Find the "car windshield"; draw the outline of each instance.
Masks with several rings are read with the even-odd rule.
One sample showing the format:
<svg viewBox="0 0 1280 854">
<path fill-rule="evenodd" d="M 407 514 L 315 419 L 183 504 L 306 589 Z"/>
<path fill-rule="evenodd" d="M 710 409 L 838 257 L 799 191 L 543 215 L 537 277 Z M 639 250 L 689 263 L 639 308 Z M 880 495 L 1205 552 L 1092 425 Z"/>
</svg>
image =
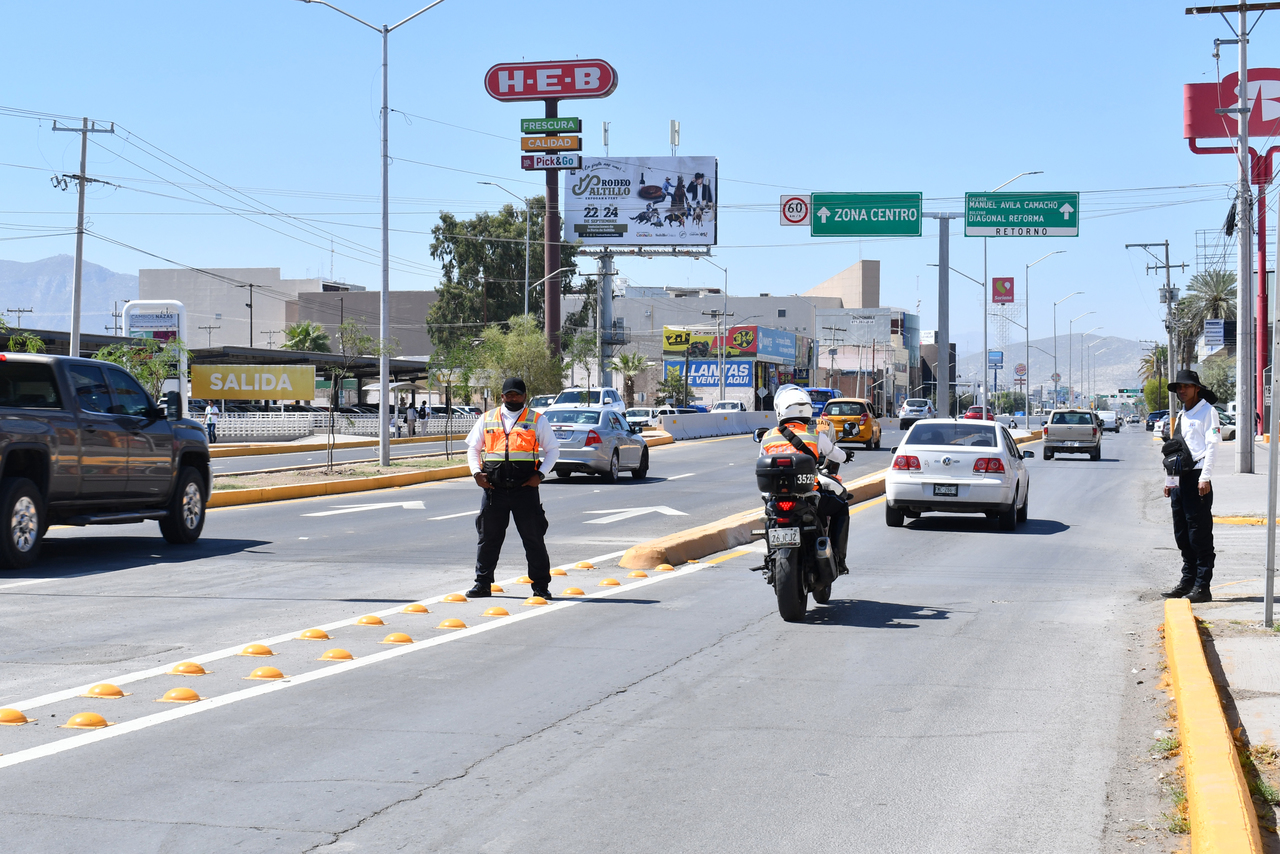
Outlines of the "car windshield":
<svg viewBox="0 0 1280 854">
<path fill-rule="evenodd" d="M 955 423 L 924 423 L 914 425 L 903 445 L 929 445 L 933 446 L 944 445 L 990 447 L 996 447 L 996 437 L 995 428 L 991 425 Z"/>
<path fill-rule="evenodd" d="M 626 410 L 625 414 L 629 418 L 646 418 L 651 416 L 651 410 L 643 408 L 634 408 Z"/>
<path fill-rule="evenodd" d="M 555 397 L 554 395 L 540 395 L 533 397 L 529 403 L 529 406 L 533 408 L 549 406 L 554 401 Z"/>
<path fill-rule="evenodd" d="M 860 416 L 867 413 L 864 404 L 857 402 L 851 402 L 847 401 L 843 402 L 834 401 L 827 404 L 823 414 L 829 416 Z"/>
<path fill-rule="evenodd" d="M 572 404 L 591 404 L 598 405 L 600 402 L 600 396 L 601 392 L 599 390 L 591 391 L 589 399 L 587 390 L 567 390 L 560 393 L 555 400 L 555 405 Z"/>
<path fill-rule="evenodd" d="M 559 411 L 553 410 L 546 413 L 545 417 L 553 424 L 570 424 L 593 425 L 599 424 L 600 418 L 600 412 L 591 410 L 565 410 Z"/>
<path fill-rule="evenodd" d="M 929 405 L 929 401 L 925 399 L 906 399 L 906 405 L 915 408 L 922 408 Z"/>
<path fill-rule="evenodd" d="M 1059 412 L 1054 414 L 1051 424 L 1060 425 L 1093 426 L 1093 417 L 1090 413 L 1078 412 Z"/>
</svg>

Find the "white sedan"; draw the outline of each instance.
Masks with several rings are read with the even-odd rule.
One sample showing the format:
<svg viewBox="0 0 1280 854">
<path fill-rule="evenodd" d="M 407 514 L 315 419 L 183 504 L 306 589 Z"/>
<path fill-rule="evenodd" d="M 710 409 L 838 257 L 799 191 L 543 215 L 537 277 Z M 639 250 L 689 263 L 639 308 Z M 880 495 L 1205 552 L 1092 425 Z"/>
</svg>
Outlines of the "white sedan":
<svg viewBox="0 0 1280 854">
<path fill-rule="evenodd" d="M 1033 452 L 1019 450 L 1007 428 L 993 422 L 932 419 L 916 422 L 900 446 L 894 449 L 893 461 L 885 476 L 886 504 L 886 523 L 891 527 L 902 527 L 905 518 L 918 518 L 923 512 L 981 513 L 998 520 L 1002 530 L 1012 530 L 1027 519 L 1029 477 L 1023 460 L 1034 456 Z"/>
</svg>

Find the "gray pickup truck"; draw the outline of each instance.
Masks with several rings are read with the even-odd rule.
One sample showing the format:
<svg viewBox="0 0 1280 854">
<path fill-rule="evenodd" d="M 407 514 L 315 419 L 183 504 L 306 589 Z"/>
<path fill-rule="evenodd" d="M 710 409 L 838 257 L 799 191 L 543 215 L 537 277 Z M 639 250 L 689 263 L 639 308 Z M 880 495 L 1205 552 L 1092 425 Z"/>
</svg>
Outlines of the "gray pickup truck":
<svg viewBox="0 0 1280 854">
<path fill-rule="evenodd" d="M 167 410 L 159 407 L 131 374 L 116 365 L 91 359 L 9 353 L 0 355 L 0 555 L 0 568 L 23 568 L 36 560 L 44 534 L 51 524 L 79 526 L 133 523 L 156 519 L 167 542 L 183 544 L 196 542 L 202 531 L 211 483 L 207 437 L 199 423 L 181 418 L 177 392 L 170 393 Z"/>
<path fill-rule="evenodd" d="M 1055 454 L 1068 453 L 1077 453 L 1088 454 L 1090 459 L 1095 461 L 1101 459 L 1102 430 L 1100 421 L 1092 411 L 1076 409 L 1060 409 L 1051 411 L 1049 418 L 1043 423 L 1042 434 L 1044 460 L 1052 460 Z"/>
</svg>

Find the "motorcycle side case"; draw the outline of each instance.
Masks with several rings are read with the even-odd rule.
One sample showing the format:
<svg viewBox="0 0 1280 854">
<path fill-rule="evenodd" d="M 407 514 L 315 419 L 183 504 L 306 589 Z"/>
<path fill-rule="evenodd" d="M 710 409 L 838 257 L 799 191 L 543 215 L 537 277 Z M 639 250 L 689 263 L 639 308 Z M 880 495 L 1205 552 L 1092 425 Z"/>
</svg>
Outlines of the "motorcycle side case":
<svg viewBox="0 0 1280 854">
<path fill-rule="evenodd" d="M 756 463 L 757 484 L 760 492 L 776 495 L 809 493 L 817 489 L 817 470 L 816 461 L 806 454 L 772 454 L 759 457 Z M 780 465 L 778 461 L 786 459 L 785 463 Z"/>
</svg>

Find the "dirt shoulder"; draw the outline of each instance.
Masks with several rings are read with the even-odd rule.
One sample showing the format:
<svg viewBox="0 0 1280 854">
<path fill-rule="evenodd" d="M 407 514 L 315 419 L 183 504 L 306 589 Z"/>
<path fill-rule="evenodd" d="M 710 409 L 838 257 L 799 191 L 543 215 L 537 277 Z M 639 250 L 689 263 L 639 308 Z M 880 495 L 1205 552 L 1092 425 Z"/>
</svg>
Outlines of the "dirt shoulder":
<svg viewBox="0 0 1280 854">
<path fill-rule="evenodd" d="M 452 461 L 441 458 L 397 460 L 384 467 L 372 462 L 358 462 L 337 464 L 331 469 L 319 468 L 278 470 L 267 473 L 239 475 L 232 474 L 215 476 L 213 486 L 215 492 L 230 490 L 306 484 L 339 480 L 350 480 L 457 466 L 466 462 L 455 457 Z"/>
</svg>

